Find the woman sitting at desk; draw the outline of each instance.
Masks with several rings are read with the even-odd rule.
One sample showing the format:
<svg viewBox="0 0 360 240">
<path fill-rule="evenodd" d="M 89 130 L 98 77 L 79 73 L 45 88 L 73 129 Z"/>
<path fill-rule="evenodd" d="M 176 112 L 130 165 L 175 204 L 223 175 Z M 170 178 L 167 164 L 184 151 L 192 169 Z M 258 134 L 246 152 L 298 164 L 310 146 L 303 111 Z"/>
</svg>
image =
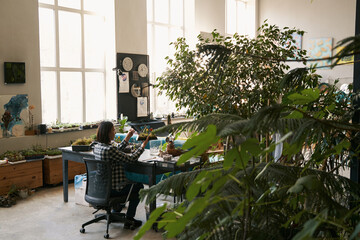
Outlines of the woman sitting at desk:
<svg viewBox="0 0 360 240">
<path fill-rule="evenodd" d="M 128 142 L 134 133 L 135 129 L 130 129 L 124 140 L 119 144 L 113 142 L 115 135 L 115 129 L 113 123 L 108 121 L 102 121 L 97 130 L 97 140 L 98 144 L 95 145 L 94 150 L 95 159 L 106 161 L 110 161 L 112 166 L 112 191 L 111 196 L 127 196 L 131 188 L 131 184 L 126 184 L 126 178 L 124 169 L 122 164 L 127 163 L 136 162 L 140 156 L 144 151 L 144 149 L 149 140 L 149 136 L 135 152 L 131 154 L 127 154 L 123 152 L 124 148 L 128 145 Z M 126 217 L 131 221 L 124 223 L 124 228 L 129 229 L 131 225 L 138 227 L 142 225 L 142 221 L 134 219 L 136 213 L 136 209 L 140 201 L 139 196 L 139 192 L 144 186 L 140 183 L 136 183 L 133 187 L 129 200 L 129 206 L 127 210 Z M 120 209 L 114 209 L 119 212 L 123 209 L 122 208 Z"/>
</svg>

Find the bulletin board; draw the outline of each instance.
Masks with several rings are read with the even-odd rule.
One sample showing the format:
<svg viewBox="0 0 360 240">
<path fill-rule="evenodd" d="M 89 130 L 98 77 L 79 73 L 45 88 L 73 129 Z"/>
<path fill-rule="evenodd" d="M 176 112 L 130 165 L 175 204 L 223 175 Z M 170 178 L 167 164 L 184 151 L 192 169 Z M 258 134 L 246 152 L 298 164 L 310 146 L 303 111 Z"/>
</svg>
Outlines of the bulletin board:
<svg viewBox="0 0 360 240">
<path fill-rule="evenodd" d="M 149 86 L 150 88 L 149 79 L 149 56 L 141 54 L 121 53 L 117 53 L 116 69 L 117 89 L 117 112 L 119 119 L 121 114 L 128 117 L 128 121 L 139 121 L 148 120 L 150 116 L 149 110 L 150 106 Z"/>
</svg>

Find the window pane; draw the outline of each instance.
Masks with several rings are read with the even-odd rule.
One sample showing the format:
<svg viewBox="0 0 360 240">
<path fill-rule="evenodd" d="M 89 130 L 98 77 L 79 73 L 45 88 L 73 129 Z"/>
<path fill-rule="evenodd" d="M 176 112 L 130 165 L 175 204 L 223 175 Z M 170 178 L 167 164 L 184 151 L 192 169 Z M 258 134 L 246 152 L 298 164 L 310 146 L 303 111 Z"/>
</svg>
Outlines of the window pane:
<svg viewBox="0 0 360 240">
<path fill-rule="evenodd" d="M 153 0 L 147 0 L 147 21 L 153 21 Z"/>
<path fill-rule="evenodd" d="M 54 0 L 38 0 L 39 3 L 54 4 Z"/>
<path fill-rule="evenodd" d="M 147 53 L 150 57 L 150 59 L 153 55 L 153 33 L 152 26 L 153 26 L 152 24 L 148 24 L 147 27 Z M 150 60 L 149 64 L 150 64 L 153 62 Z M 150 68 L 151 70 L 151 67 Z"/>
<path fill-rule="evenodd" d="M 105 30 L 104 18 L 99 16 L 89 15 L 84 15 L 84 30 L 85 34 L 84 38 L 85 42 L 85 68 L 103 68 L 104 66 L 105 51 L 104 46 L 105 48 L 105 43 L 104 39 L 105 33 L 104 28 Z"/>
<path fill-rule="evenodd" d="M 61 122 L 66 123 L 75 123 L 83 121 L 82 117 L 83 113 L 83 105 L 82 82 L 82 74 L 79 72 L 61 72 L 60 75 L 61 111 Z"/>
<path fill-rule="evenodd" d="M 89 122 L 101 120 L 103 120 L 105 115 L 105 108 L 104 110 L 105 105 L 104 100 L 105 100 L 104 87 L 104 74 L 102 73 L 87 73 L 85 74 L 86 96 L 86 121 Z"/>
<path fill-rule="evenodd" d="M 154 0 L 155 19 L 156 22 L 165 23 L 169 23 L 169 0 Z"/>
<path fill-rule="evenodd" d="M 80 14 L 76 13 L 67 12 L 59 11 L 59 31 L 60 67 L 81 67 L 81 21 Z"/>
<path fill-rule="evenodd" d="M 155 25 L 154 30 L 155 39 L 154 40 L 155 44 L 154 49 L 156 49 L 155 54 L 155 58 L 156 66 L 154 66 L 155 73 L 156 72 L 163 72 L 165 69 L 166 65 L 166 61 L 164 58 L 169 55 L 168 54 L 169 45 L 170 41 L 169 40 L 168 29 L 167 27 L 159 26 Z"/>
<path fill-rule="evenodd" d="M 40 63 L 42 67 L 54 67 L 55 65 L 56 59 L 55 54 L 56 56 L 55 44 L 56 46 L 55 35 L 55 31 L 54 10 L 51 9 L 41 8 L 39 10 L 39 21 L 40 43 Z"/>
<path fill-rule="evenodd" d="M 171 42 L 175 42 L 179 37 L 183 37 L 183 30 L 180 28 L 171 28 L 170 31 L 170 36 L 169 43 Z M 174 53 L 175 53 L 174 45 L 170 45 L 172 46 L 169 46 L 169 55 L 172 59 Z"/>
<path fill-rule="evenodd" d="M 246 34 L 246 21 L 250 21 L 251 20 L 247 18 L 246 13 L 246 3 L 244 2 L 238 2 L 237 5 L 237 32 L 242 35 L 245 34 Z"/>
<path fill-rule="evenodd" d="M 64 7 L 79 9 L 81 8 L 80 1 L 81 0 L 58 0 L 58 5 Z"/>
<path fill-rule="evenodd" d="M 92 11 L 99 12 L 103 5 L 103 1 L 105 0 L 98 1 L 100 0 L 85 0 L 84 3 L 84 10 L 88 11 Z"/>
<path fill-rule="evenodd" d="M 236 31 L 236 1 L 234 0 L 226 0 L 227 7 L 226 10 L 226 17 L 227 33 L 230 34 L 234 34 Z"/>
<path fill-rule="evenodd" d="M 170 24 L 180 26 L 184 25 L 183 24 L 183 0 L 171 0 L 170 3 Z"/>
<path fill-rule="evenodd" d="M 57 118 L 57 89 L 56 72 L 48 71 L 42 71 L 41 74 L 41 92 L 42 114 L 42 122 L 45 123 L 51 123 L 56 122 Z"/>
</svg>

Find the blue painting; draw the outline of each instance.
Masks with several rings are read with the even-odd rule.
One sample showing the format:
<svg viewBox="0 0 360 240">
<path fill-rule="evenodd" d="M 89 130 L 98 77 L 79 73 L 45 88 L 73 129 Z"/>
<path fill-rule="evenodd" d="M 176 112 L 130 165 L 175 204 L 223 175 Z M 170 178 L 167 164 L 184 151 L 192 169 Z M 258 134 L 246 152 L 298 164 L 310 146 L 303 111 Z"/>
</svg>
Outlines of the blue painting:
<svg viewBox="0 0 360 240">
<path fill-rule="evenodd" d="M 332 41 L 333 41 L 331 37 L 327 37 L 329 38 L 324 38 L 310 39 L 309 42 L 309 57 L 313 59 L 319 59 L 318 61 L 310 62 L 308 63 L 311 65 L 315 65 L 315 63 L 317 67 L 329 69 L 331 64 L 331 60 L 325 59 L 332 56 Z"/>
<path fill-rule="evenodd" d="M 0 95 L 0 123 L 1 129 L 6 130 L 13 136 L 20 136 L 24 134 L 24 127 L 25 123 L 28 118 L 28 94 L 19 94 L 17 95 Z"/>
</svg>

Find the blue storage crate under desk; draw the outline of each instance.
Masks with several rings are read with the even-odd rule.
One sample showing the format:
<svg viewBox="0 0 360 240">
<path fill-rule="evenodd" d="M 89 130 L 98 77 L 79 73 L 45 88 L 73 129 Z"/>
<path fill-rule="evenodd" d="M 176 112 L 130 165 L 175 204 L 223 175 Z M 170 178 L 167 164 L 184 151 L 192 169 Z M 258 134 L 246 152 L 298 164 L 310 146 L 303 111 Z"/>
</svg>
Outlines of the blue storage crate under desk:
<svg viewBox="0 0 360 240">
<path fill-rule="evenodd" d="M 149 179 L 148 175 L 136 173 L 130 172 L 125 171 L 125 176 L 126 174 L 127 179 L 131 180 L 129 181 L 137 182 L 149 185 Z M 168 176 L 164 174 L 160 174 L 156 175 L 156 184 L 160 182 L 160 181 L 165 179 L 173 175 L 173 174 L 171 171 L 170 174 Z M 182 171 L 176 171 L 175 174 L 177 174 L 181 172 Z"/>
</svg>

